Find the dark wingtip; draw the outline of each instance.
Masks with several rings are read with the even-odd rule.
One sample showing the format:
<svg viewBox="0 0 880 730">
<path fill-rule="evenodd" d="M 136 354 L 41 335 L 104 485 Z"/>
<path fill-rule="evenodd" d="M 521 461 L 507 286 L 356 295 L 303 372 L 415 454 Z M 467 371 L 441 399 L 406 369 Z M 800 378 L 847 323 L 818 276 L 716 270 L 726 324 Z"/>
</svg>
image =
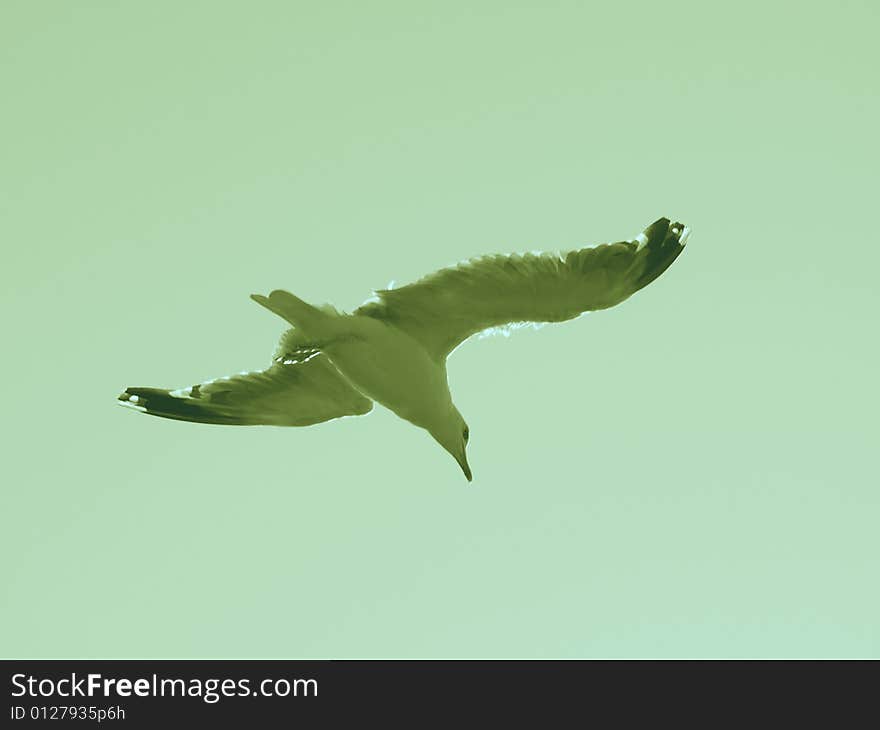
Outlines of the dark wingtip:
<svg viewBox="0 0 880 730">
<path fill-rule="evenodd" d="M 245 425 L 252 422 L 238 414 L 231 413 L 212 398 L 207 403 L 203 402 L 197 386 L 193 386 L 196 390 L 196 396 L 178 397 L 165 389 L 145 387 L 130 387 L 117 397 L 119 404 L 153 416 L 182 421 L 229 425 Z"/>
<path fill-rule="evenodd" d="M 146 407 L 147 399 L 142 388 L 126 388 L 122 393 L 117 396 L 117 402 L 120 405 L 138 410 L 142 412 L 148 412 Z"/>
<path fill-rule="evenodd" d="M 670 222 L 670 219 L 664 217 L 659 219 L 647 227 L 640 238 L 642 242 L 641 248 L 645 249 L 647 253 L 643 270 L 637 282 L 637 289 L 643 288 L 660 276 L 675 260 L 683 249 L 689 233 L 688 227 L 679 222 Z"/>
<path fill-rule="evenodd" d="M 652 241 L 662 241 L 665 236 L 670 225 L 670 219 L 665 217 L 661 217 L 644 229 L 644 235 L 648 240 L 648 245 L 650 245 Z"/>
</svg>

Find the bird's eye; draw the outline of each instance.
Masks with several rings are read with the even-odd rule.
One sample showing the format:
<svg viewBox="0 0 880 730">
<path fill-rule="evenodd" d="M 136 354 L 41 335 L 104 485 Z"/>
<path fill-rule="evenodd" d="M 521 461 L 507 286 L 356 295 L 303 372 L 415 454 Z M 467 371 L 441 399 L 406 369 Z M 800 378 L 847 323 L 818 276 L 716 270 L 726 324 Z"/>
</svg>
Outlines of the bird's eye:
<svg viewBox="0 0 880 730">
<path fill-rule="evenodd" d="M 463 437 L 465 442 L 467 442 L 469 438 L 469 430 L 466 426 L 463 431 Z"/>
</svg>

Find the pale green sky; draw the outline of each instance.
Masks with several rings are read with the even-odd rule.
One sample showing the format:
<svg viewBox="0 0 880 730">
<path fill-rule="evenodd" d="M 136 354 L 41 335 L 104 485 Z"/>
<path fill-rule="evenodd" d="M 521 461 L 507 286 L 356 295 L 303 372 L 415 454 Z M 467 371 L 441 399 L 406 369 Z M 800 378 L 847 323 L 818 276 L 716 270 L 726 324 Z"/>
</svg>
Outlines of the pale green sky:
<svg viewBox="0 0 880 730">
<path fill-rule="evenodd" d="M 4 344 L 0 644 L 4 656 L 343 657 L 880 656 L 877 426 L 878 245 L 874 242 L 880 109 L 876 88 L 876 3 L 570 3 L 7 2 L 0 8 L 0 234 L 5 242 L 0 315 Z M 567 249 L 632 236 L 661 214 L 684 221 L 694 230 L 687 250 L 662 278 L 618 308 L 568 323 L 467 343 L 449 361 L 452 392 L 471 429 L 472 486 L 429 437 L 385 411 L 305 429 L 207 427 L 140 417 L 115 406 L 115 395 L 127 385 L 179 386 L 265 364 L 283 326 L 246 297 L 282 286 L 311 301 L 352 307 L 390 280 L 405 283 L 444 265 L 485 252 Z"/>
</svg>

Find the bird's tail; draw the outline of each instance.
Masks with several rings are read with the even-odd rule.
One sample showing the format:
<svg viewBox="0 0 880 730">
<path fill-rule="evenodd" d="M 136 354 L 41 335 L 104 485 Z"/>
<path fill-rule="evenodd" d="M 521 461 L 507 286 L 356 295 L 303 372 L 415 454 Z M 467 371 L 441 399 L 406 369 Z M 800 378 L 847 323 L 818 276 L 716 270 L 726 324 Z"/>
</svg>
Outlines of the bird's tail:
<svg viewBox="0 0 880 730">
<path fill-rule="evenodd" d="M 268 297 L 256 294 L 251 294 L 251 299 L 278 315 L 308 335 L 315 334 L 327 325 L 328 321 L 339 313 L 330 307 L 316 307 L 283 290 L 275 290 L 270 293 Z"/>
</svg>

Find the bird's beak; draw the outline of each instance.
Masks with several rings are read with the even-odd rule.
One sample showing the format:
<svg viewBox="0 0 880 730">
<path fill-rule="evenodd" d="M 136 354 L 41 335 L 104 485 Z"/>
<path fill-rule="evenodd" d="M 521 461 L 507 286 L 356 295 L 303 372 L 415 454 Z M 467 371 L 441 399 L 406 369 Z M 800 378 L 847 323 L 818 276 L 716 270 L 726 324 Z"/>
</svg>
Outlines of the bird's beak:
<svg viewBox="0 0 880 730">
<path fill-rule="evenodd" d="M 456 457 L 456 461 L 457 460 L 468 482 L 472 482 L 472 473 L 467 461 L 466 453 L 462 452 L 461 456 Z"/>
</svg>

